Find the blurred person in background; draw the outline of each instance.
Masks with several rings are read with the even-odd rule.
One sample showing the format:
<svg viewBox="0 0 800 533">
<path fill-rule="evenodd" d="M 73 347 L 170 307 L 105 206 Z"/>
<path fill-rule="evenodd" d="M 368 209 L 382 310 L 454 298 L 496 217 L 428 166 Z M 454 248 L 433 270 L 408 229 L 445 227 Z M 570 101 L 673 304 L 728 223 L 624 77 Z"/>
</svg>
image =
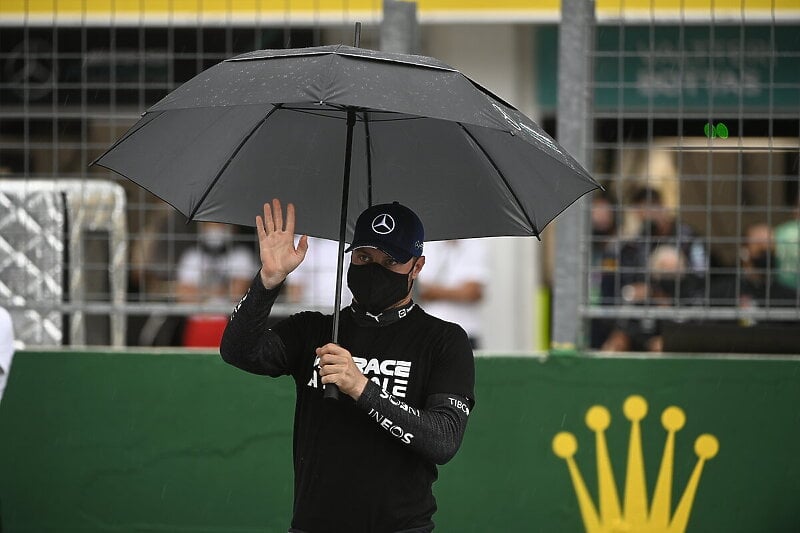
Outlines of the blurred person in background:
<svg viewBox="0 0 800 533">
<path fill-rule="evenodd" d="M 467 333 L 473 348 L 481 347 L 483 318 L 481 305 L 489 278 L 486 242 L 480 239 L 463 239 L 460 240 L 434 241 L 425 243 L 426 255 L 426 268 L 419 278 L 418 298 L 428 313 L 441 319 L 461 325 Z"/>
<path fill-rule="evenodd" d="M 233 226 L 214 222 L 200 222 L 198 225 L 197 246 L 189 248 L 182 254 L 177 266 L 177 283 L 176 292 L 178 300 L 185 303 L 202 303 L 217 302 L 226 304 L 237 301 L 249 286 L 253 276 L 258 268 L 253 251 L 247 246 L 235 243 L 235 231 Z"/>
<path fill-rule="evenodd" d="M 14 341 L 13 326 L 11 316 L 5 308 L 0 307 L 0 400 L 1 402 L 9 374 L 14 353 Z"/>
<path fill-rule="evenodd" d="M 648 261 L 647 268 L 649 272 L 648 281 L 643 290 L 644 294 L 635 304 L 657 307 L 667 307 L 695 303 L 698 294 L 688 275 L 688 261 L 681 249 L 673 245 L 665 244 L 654 249 Z M 602 351 L 620 352 L 627 351 L 638 351 L 659 352 L 663 351 L 663 339 L 661 335 L 664 320 L 645 316 L 641 318 L 629 318 L 617 320 L 613 329 L 601 347 Z"/>
<path fill-rule="evenodd" d="M 661 193 L 657 190 L 650 187 L 640 187 L 631 196 L 631 208 L 641 224 L 638 234 L 632 239 L 627 240 L 621 245 L 619 261 L 620 273 L 620 287 L 618 293 L 626 303 L 637 303 L 647 298 L 647 266 L 653 252 L 658 247 L 668 245 L 679 248 L 686 263 L 685 277 L 699 287 L 704 281 L 704 275 L 709 269 L 709 255 L 705 241 L 687 224 L 678 222 L 673 211 L 663 205 Z"/>
<path fill-rule="evenodd" d="M 177 301 L 181 303 L 228 305 L 238 300 L 247 290 L 258 268 L 254 252 L 250 247 L 235 242 L 235 229 L 232 225 L 210 222 L 200 222 L 198 226 L 197 246 L 189 248 L 182 254 L 177 266 L 177 280 L 176 293 Z M 182 336 L 184 346 L 193 347 L 218 347 L 227 321 L 227 315 L 207 314 L 198 314 L 187 317 Z"/>
<path fill-rule="evenodd" d="M 777 263 L 772 229 L 767 223 L 761 222 L 748 226 L 745 230 L 739 256 L 740 261 L 738 273 L 716 274 L 712 282 L 711 293 L 713 303 L 720 305 L 733 305 L 741 308 L 795 305 L 798 292 L 779 283 L 776 268 Z"/>
<path fill-rule="evenodd" d="M 12 359 L 14 354 L 14 338 L 12 320 L 9 314 L 5 308 L 0 307 L 0 403 L 1 403 L 11 366 Z M 2 508 L 0 504 L 0 532 L 2 532 Z"/>
<path fill-rule="evenodd" d="M 308 249 L 305 258 L 298 268 L 287 278 L 286 287 L 286 301 L 295 304 L 299 304 L 308 309 L 333 309 L 335 301 L 335 292 L 338 258 L 338 242 L 322 238 L 308 237 Z M 352 297 L 344 282 L 341 293 L 341 306 L 348 306 Z M 343 268 L 345 273 L 349 265 L 349 255 L 345 254 Z"/>
<path fill-rule="evenodd" d="M 795 201 L 794 218 L 776 227 L 774 233 L 776 262 L 778 271 L 777 275 L 779 283 L 790 290 L 800 291 L 800 189 L 797 190 Z"/>
<path fill-rule="evenodd" d="M 613 305 L 615 293 L 614 287 L 616 275 L 620 241 L 618 235 L 619 223 L 614 199 L 605 191 L 597 191 L 592 194 L 591 211 L 591 268 L 589 280 L 589 303 L 594 306 Z M 614 325 L 614 319 L 594 318 L 590 321 L 589 344 L 591 348 L 599 348 L 610 333 Z"/>
</svg>

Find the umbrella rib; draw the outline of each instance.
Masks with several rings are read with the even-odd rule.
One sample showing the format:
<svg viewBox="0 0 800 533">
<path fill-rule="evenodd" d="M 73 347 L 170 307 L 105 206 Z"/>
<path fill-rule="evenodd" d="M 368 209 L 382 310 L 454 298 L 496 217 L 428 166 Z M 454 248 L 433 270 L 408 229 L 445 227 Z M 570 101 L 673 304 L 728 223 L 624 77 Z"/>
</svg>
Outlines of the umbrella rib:
<svg viewBox="0 0 800 533">
<path fill-rule="evenodd" d="M 283 109 L 287 111 L 302 113 L 325 118 L 330 118 L 339 119 L 339 117 L 327 114 L 323 111 L 317 109 L 304 107 L 288 107 L 284 106 Z M 396 121 L 421 120 L 427 117 L 415 116 L 397 116 L 399 117 L 386 118 L 380 119 L 370 118 L 369 122 L 387 122 Z M 357 111 L 370 112 L 374 112 L 390 114 L 396 114 L 389 111 L 372 111 L 367 109 L 353 108 Z M 345 112 L 349 109 L 345 106 L 330 106 L 337 111 Z M 356 122 L 363 122 L 363 120 L 357 117 Z M 343 119 L 347 117 L 346 116 L 341 118 Z M 401 113 L 395 113 L 399 115 Z"/>
<path fill-rule="evenodd" d="M 325 118 L 329 118 L 339 120 L 346 117 L 341 117 L 336 116 L 317 110 L 309 108 L 294 108 L 284 107 L 283 110 L 290 111 Z M 346 110 L 344 109 L 335 108 L 335 111 L 339 111 L 346 112 Z"/>
<path fill-rule="evenodd" d="M 218 172 L 214 178 L 206 189 L 198 202 L 192 210 L 188 218 L 187 222 L 192 220 L 197 212 L 204 202 L 208 195 L 214 187 L 219 179 L 236 156 L 243 147 L 255 133 L 267 120 L 274 112 L 282 107 L 281 104 L 276 104 L 267 114 L 264 118 L 260 120 L 242 140 L 231 154 L 228 159 Z"/>
<path fill-rule="evenodd" d="M 401 117 L 378 119 L 371 119 L 371 122 L 385 122 L 402 121 L 417 120 L 421 120 L 430 117 L 414 116 L 404 116 L 406 117 Z"/>
<path fill-rule="evenodd" d="M 512 187 L 493 159 L 469 130 L 460 122 L 457 123 L 470 139 L 474 142 L 486 159 L 492 166 L 512 196 L 518 207 L 533 231 L 535 236 L 539 239 L 539 231 L 534 221 L 532 221 L 528 214 L 522 206 L 521 201 Z"/>
</svg>

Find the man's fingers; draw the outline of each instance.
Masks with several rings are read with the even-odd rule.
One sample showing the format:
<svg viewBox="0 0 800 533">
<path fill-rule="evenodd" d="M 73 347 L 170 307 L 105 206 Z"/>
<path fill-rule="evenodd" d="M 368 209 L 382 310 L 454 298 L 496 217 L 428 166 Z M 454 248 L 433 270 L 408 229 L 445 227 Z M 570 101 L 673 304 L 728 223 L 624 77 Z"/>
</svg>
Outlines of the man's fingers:
<svg viewBox="0 0 800 533">
<path fill-rule="evenodd" d="M 297 250 L 300 254 L 303 259 L 305 258 L 309 246 L 308 241 L 308 236 L 304 235 L 300 237 L 297 247 Z"/>
<path fill-rule="evenodd" d="M 283 231 L 283 216 L 281 204 L 279 199 L 275 198 L 272 202 L 273 204 L 273 208 L 274 226 L 276 231 Z"/>
<path fill-rule="evenodd" d="M 266 237 L 266 233 L 263 220 L 261 216 L 257 215 L 255 220 L 255 224 L 259 240 L 260 240 Z"/>
<path fill-rule="evenodd" d="M 317 356 L 322 356 L 326 354 L 337 354 L 345 351 L 341 346 L 335 343 L 328 343 L 316 349 Z"/>
<path fill-rule="evenodd" d="M 341 364 L 347 361 L 345 356 L 339 354 L 327 353 L 320 357 L 320 366 L 325 366 Z"/>
<path fill-rule="evenodd" d="M 268 234 L 274 231 L 275 227 L 273 219 L 272 211 L 269 203 L 264 203 L 264 218 L 266 234 Z"/>
<path fill-rule="evenodd" d="M 287 203 L 286 227 L 286 232 L 294 235 L 295 225 L 295 206 L 291 203 Z"/>
</svg>

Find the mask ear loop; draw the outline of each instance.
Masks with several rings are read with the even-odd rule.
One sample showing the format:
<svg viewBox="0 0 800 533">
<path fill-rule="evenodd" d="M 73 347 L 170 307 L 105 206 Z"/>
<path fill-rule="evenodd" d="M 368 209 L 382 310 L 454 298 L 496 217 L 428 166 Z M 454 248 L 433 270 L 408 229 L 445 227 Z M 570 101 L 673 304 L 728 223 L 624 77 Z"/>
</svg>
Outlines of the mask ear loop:
<svg viewBox="0 0 800 533">
<path fill-rule="evenodd" d="M 412 294 L 413 290 L 414 282 L 415 281 L 411 276 L 420 258 L 418 255 L 417 257 L 415 257 L 414 261 L 408 273 L 407 274 L 409 278 L 409 289 L 407 295 Z"/>
</svg>

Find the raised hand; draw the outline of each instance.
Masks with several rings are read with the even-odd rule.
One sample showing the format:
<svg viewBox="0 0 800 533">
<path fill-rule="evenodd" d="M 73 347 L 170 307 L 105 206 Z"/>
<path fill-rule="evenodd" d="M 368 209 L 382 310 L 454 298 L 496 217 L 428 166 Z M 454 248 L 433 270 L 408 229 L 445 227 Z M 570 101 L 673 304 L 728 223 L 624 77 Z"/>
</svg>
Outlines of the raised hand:
<svg viewBox="0 0 800 533">
<path fill-rule="evenodd" d="M 272 204 L 264 203 L 264 217 L 256 216 L 256 223 L 262 267 L 260 273 L 262 282 L 266 288 L 275 288 L 285 279 L 288 274 L 298 267 L 305 257 L 308 247 L 308 241 L 305 235 L 300 238 L 296 248 L 294 244 L 295 214 L 294 205 L 290 202 L 287 207 L 285 228 L 281 204 L 278 199 L 273 199 Z"/>
</svg>

